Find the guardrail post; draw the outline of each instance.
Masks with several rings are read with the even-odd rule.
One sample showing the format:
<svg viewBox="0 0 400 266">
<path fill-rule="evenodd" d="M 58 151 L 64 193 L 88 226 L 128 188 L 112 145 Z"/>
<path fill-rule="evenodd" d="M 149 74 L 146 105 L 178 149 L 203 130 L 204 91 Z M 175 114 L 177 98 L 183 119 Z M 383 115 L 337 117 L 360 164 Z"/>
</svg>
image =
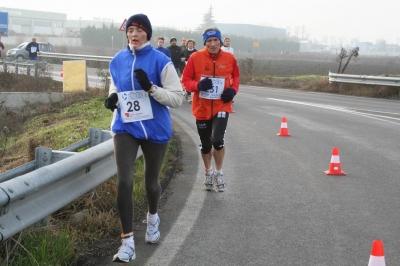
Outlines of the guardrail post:
<svg viewBox="0 0 400 266">
<path fill-rule="evenodd" d="M 18 63 L 16 63 L 15 67 L 15 71 L 16 75 L 18 75 L 19 69 Z"/>
<path fill-rule="evenodd" d="M 89 135 L 89 148 L 90 148 L 99 144 L 102 143 L 102 129 L 100 128 L 90 128 Z"/>
<path fill-rule="evenodd" d="M 38 76 L 38 62 L 35 62 L 34 65 L 34 77 L 37 78 Z"/>
<path fill-rule="evenodd" d="M 3 72 L 7 72 L 7 63 L 3 61 Z"/>
<path fill-rule="evenodd" d="M 31 66 L 29 65 L 27 65 L 27 76 L 31 76 L 30 75 Z"/>
<path fill-rule="evenodd" d="M 39 147 L 35 149 L 35 169 L 46 166 L 51 164 L 52 150 L 53 149 L 47 148 Z M 42 227 L 43 226 L 48 226 L 50 221 L 50 216 L 48 216 L 44 218 L 35 223 L 34 226 Z"/>
<path fill-rule="evenodd" d="M 110 77 L 106 77 L 105 82 L 105 90 L 109 90 L 110 83 L 111 79 Z"/>
<path fill-rule="evenodd" d="M 52 156 L 52 150 L 51 148 L 47 148 L 39 147 L 35 149 L 35 169 L 46 166 L 51 164 Z"/>
</svg>

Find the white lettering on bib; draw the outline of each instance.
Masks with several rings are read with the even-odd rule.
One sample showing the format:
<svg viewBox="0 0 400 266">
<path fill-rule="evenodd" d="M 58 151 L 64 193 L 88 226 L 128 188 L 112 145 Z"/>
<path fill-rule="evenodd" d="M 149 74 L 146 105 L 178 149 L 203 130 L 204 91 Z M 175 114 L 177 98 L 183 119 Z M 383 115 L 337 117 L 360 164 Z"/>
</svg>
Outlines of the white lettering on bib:
<svg viewBox="0 0 400 266">
<path fill-rule="evenodd" d="M 200 98 L 211 99 L 220 99 L 221 97 L 221 95 L 224 89 L 225 77 L 208 77 L 208 78 L 212 80 L 213 87 L 210 89 L 206 91 L 200 91 L 200 95 L 199 96 Z M 203 77 L 202 75 L 201 80 L 207 77 L 203 76 L 205 77 Z"/>
<path fill-rule="evenodd" d="M 33 46 L 31 46 L 31 53 L 35 53 L 37 51 L 37 47 Z"/>
<path fill-rule="evenodd" d="M 119 104 L 121 111 L 121 116 L 124 123 L 128 123 L 138 121 L 153 119 L 153 114 L 150 101 L 149 94 L 142 90 L 138 91 L 133 91 L 119 92 L 118 95 Z"/>
</svg>

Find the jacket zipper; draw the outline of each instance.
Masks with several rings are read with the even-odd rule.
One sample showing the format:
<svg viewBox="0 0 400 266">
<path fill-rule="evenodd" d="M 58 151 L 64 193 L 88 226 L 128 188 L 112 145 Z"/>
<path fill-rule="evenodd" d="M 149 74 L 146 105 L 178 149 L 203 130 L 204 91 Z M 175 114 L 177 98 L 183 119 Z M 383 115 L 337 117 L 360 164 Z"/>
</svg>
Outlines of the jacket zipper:
<svg viewBox="0 0 400 266">
<path fill-rule="evenodd" d="M 213 72 L 213 76 L 215 79 L 216 71 L 216 55 L 214 55 L 213 58 L 214 69 L 213 70 L 214 74 Z M 211 118 L 213 118 L 213 110 L 214 100 L 212 100 L 211 113 Z"/>
</svg>

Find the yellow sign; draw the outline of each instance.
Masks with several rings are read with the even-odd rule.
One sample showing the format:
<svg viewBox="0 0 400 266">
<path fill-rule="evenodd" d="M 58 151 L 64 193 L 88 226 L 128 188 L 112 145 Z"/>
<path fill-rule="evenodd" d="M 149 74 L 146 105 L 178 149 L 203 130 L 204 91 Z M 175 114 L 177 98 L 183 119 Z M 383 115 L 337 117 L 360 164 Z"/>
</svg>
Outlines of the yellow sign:
<svg viewBox="0 0 400 266">
<path fill-rule="evenodd" d="M 253 46 L 255 47 L 259 47 L 259 42 L 254 42 Z"/>
<path fill-rule="evenodd" d="M 78 60 L 74 61 L 63 61 L 63 92 L 76 92 L 80 91 L 83 92 L 87 90 L 88 86 L 88 82 L 86 64 L 86 60 Z"/>
</svg>

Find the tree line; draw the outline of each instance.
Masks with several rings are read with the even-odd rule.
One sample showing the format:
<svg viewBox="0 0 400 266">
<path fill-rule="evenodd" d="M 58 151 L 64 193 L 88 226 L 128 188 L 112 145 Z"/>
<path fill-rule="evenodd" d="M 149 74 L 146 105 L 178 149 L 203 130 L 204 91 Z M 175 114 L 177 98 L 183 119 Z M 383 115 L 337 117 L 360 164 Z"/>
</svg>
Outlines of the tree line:
<svg viewBox="0 0 400 266">
<path fill-rule="evenodd" d="M 252 53 L 256 52 L 265 53 L 298 52 L 300 47 L 299 43 L 292 40 L 272 38 L 268 39 L 264 39 L 252 38 L 235 35 L 224 36 L 229 37 L 231 41 L 231 45 L 237 52 L 248 53 Z M 125 32 L 119 31 L 118 27 L 112 24 L 108 26 L 104 24 L 102 28 L 97 28 L 94 26 L 90 26 L 81 29 L 82 46 L 99 47 L 121 47 L 121 41 L 127 40 Z M 156 44 L 156 38 L 162 35 L 165 39 L 164 47 L 168 47 L 170 38 L 175 37 L 178 41 L 177 45 L 180 45 L 180 40 L 183 36 L 188 39 L 193 39 L 196 43 L 196 49 L 202 49 L 204 46 L 202 42 L 201 31 L 182 31 L 166 28 L 153 28 L 151 43 L 155 48 Z M 258 47 L 255 47 L 255 43 L 258 43 Z"/>
</svg>

